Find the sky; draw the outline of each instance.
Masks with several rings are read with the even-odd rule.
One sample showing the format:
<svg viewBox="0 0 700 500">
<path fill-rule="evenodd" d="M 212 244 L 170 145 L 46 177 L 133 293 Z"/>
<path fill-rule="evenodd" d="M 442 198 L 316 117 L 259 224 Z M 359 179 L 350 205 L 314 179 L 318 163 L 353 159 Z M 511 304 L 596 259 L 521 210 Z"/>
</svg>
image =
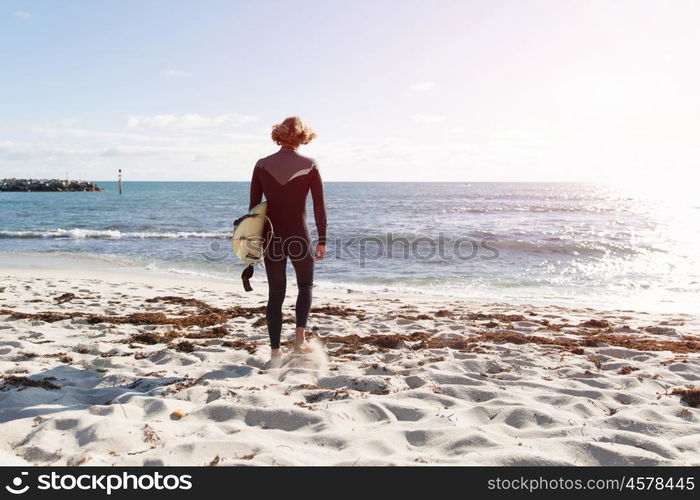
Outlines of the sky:
<svg viewBox="0 0 700 500">
<path fill-rule="evenodd" d="M 317 131 L 319 138 L 299 151 L 316 159 L 325 181 L 599 181 L 684 184 L 694 179 L 700 160 L 700 1 L 485 0 L 353 0 L 238 1 L 230 0 L 0 0 L 0 177 L 47 177 L 114 180 L 120 167 L 126 180 L 249 181 L 255 161 L 279 149 L 269 138 L 271 126 L 290 115 L 298 115 Z"/>
</svg>

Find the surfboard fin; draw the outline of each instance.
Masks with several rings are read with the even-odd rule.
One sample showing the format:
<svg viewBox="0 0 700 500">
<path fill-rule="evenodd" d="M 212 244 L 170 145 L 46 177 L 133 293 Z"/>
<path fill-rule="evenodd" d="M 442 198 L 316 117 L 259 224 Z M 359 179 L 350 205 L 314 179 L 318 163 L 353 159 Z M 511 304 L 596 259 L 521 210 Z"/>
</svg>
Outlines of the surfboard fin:
<svg viewBox="0 0 700 500">
<path fill-rule="evenodd" d="M 254 267 L 251 263 L 242 271 L 241 277 L 245 291 L 248 292 L 253 290 L 250 284 L 250 280 L 254 273 Z"/>
</svg>

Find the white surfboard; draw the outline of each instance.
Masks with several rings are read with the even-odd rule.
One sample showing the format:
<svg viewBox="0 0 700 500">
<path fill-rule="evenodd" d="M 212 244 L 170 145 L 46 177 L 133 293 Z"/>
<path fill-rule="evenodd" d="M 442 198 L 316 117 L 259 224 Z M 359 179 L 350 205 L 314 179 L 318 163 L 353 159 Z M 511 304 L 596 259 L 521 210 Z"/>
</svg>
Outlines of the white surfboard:
<svg viewBox="0 0 700 500">
<path fill-rule="evenodd" d="M 266 218 L 266 212 L 267 202 L 262 202 L 252 208 L 239 224 L 235 228 L 232 241 L 232 250 L 240 259 L 249 264 L 256 264 L 264 257 L 264 229 Z"/>
</svg>

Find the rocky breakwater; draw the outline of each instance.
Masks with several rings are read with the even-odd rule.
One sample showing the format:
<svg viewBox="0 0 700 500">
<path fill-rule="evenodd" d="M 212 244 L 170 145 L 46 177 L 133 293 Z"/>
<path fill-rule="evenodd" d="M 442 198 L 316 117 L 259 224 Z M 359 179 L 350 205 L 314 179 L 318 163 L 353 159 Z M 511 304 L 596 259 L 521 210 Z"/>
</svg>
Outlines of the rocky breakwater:
<svg viewBox="0 0 700 500">
<path fill-rule="evenodd" d="M 31 179 L 15 179 L 13 178 L 0 180 L 0 192 L 88 192 L 103 191 L 105 190 L 92 182 L 79 180 L 40 179 L 39 180 Z"/>
</svg>

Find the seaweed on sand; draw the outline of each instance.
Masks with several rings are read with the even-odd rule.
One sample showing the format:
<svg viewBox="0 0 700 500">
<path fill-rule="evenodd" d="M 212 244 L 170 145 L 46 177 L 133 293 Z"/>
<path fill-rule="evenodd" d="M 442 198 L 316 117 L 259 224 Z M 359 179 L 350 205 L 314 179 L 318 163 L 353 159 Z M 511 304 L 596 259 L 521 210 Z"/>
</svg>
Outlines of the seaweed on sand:
<svg viewBox="0 0 700 500">
<path fill-rule="evenodd" d="M 352 354 L 364 348 L 373 347 L 384 349 L 408 348 L 413 350 L 446 348 L 458 350 L 473 350 L 480 344 L 491 343 L 534 344 L 559 348 L 576 355 L 585 355 L 584 347 L 595 347 L 602 343 L 613 346 L 646 351 L 667 351 L 684 354 L 700 352 L 700 341 L 693 338 L 687 338 L 677 341 L 641 338 L 639 336 L 592 332 L 581 339 L 576 339 L 527 335 L 504 331 L 482 331 L 476 335 L 458 338 L 435 336 L 425 333 L 415 333 L 411 335 L 397 334 L 379 334 L 360 336 L 354 334 L 342 336 L 327 336 L 321 337 L 322 342 L 341 344 L 332 354 L 337 355 Z"/>
<path fill-rule="evenodd" d="M 181 328 L 193 326 L 206 327 L 216 326 L 238 317 L 250 318 L 265 312 L 265 307 L 246 307 L 236 306 L 226 309 L 216 308 L 196 299 L 168 296 L 146 299 L 147 303 L 164 302 L 197 308 L 195 313 L 183 311 L 180 316 L 169 316 L 161 312 L 142 312 L 125 315 L 107 315 L 91 314 L 80 312 L 50 312 L 26 313 L 9 309 L 0 309 L 0 314 L 9 316 L 14 319 L 25 319 L 45 321 L 51 323 L 64 320 L 79 318 L 84 318 L 87 323 L 91 325 L 103 323 L 118 324 L 147 325 L 171 325 Z"/>
<path fill-rule="evenodd" d="M 57 304 L 62 304 L 66 302 L 68 302 L 76 298 L 76 295 L 72 293 L 68 292 L 66 292 L 58 296 L 54 299 Z"/>
<path fill-rule="evenodd" d="M 28 387 L 32 387 L 41 388 L 47 390 L 56 390 L 61 388 L 60 386 L 50 381 L 56 379 L 53 377 L 46 377 L 40 380 L 36 380 L 25 376 L 10 375 L 6 375 L 0 375 L 0 379 L 4 380 L 2 386 L 0 386 L 0 390 L 5 390 L 9 385 L 17 387 L 21 390 Z"/>
<path fill-rule="evenodd" d="M 236 340 L 226 341 L 221 344 L 224 347 L 229 347 L 235 349 L 245 349 L 249 354 L 253 354 L 256 352 L 258 345 L 256 342 L 247 341 L 240 339 L 234 339 Z"/>
<path fill-rule="evenodd" d="M 673 395 L 679 395 L 681 400 L 689 406 L 696 408 L 700 407 L 700 389 L 684 389 L 676 388 L 670 393 Z"/>
</svg>

